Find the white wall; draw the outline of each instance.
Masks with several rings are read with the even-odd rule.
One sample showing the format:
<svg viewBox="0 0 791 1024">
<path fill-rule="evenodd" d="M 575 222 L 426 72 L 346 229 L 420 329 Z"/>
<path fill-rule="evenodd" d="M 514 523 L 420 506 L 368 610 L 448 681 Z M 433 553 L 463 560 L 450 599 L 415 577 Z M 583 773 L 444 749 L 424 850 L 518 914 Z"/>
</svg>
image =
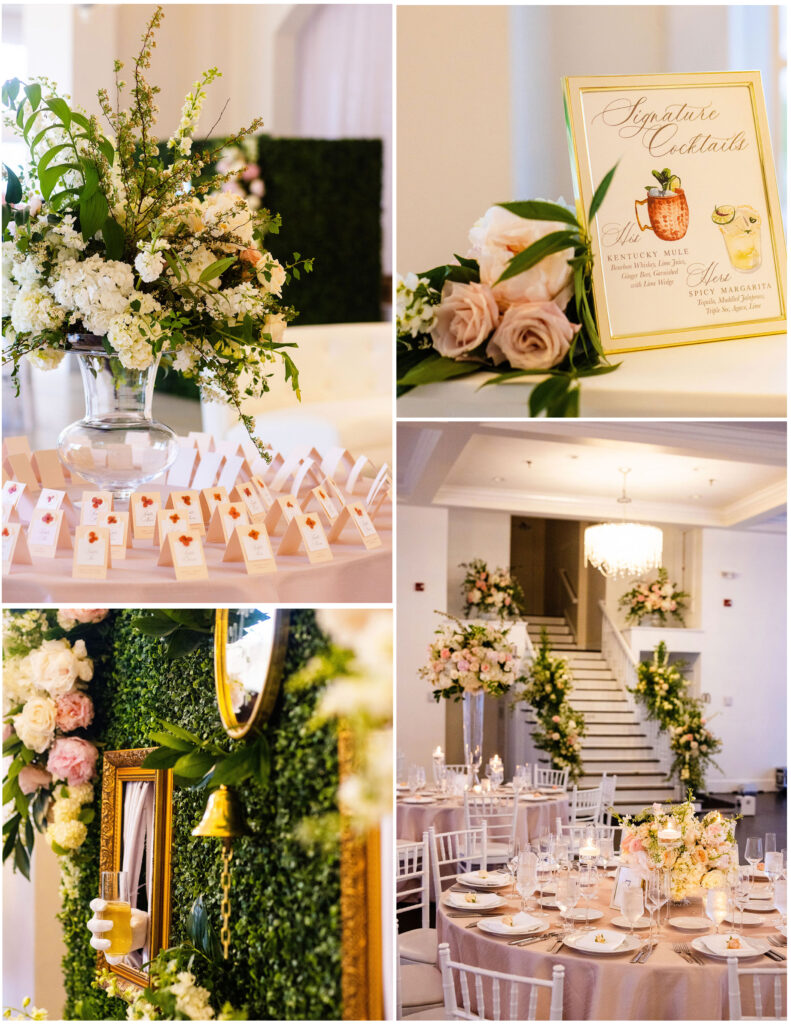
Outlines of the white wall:
<svg viewBox="0 0 791 1024">
<path fill-rule="evenodd" d="M 723 739 L 723 750 L 717 759 L 724 774 L 711 770 L 706 778 L 711 791 L 730 792 L 746 782 L 756 783 L 760 789 L 774 789 L 774 767 L 787 764 L 786 731 L 786 543 L 784 535 L 708 529 L 702 531 L 702 588 L 704 647 L 702 658 L 702 688 L 711 693 L 711 730 Z M 722 571 L 738 573 L 735 579 L 723 579 Z M 723 599 L 732 599 L 732 607 L 723 607 Z M 732 707 L 725 706 L 725 699 L 732 699 Z"/>
<path fill-rule="evenodd" d="M 466 573 L 459 565 L 477 558 L 483 559 L 491 569 L 510 566 L 510 544 L 511 514 L 506 512 L 473 509 L 451 508 L 448 514 L 448 544 L 447 609 L 451 614 L 462 615 L 464 608 L 460 588 Z"/>
<path fill-rule="evenodd" d="M 436 746 L 445 744 L 445 702 L 436 703 L 426 682 L 418 676 L 418 669 L 425 663 L 427 647 L 439 618 L 433 613 L 446 607 L 448 560 L 448 514 L 446 509 L 399 505 L 397 522 L 398 542 L 397 602 L 396 609 L 398 646 L 397 663 L 396 748 L 405 755 L 407 769 L 410 763 L 423 764 L 430 774 L 431 752 Z M 421 593 L 414 589 L 417 582 L 425 584 Z"/>
</svg>

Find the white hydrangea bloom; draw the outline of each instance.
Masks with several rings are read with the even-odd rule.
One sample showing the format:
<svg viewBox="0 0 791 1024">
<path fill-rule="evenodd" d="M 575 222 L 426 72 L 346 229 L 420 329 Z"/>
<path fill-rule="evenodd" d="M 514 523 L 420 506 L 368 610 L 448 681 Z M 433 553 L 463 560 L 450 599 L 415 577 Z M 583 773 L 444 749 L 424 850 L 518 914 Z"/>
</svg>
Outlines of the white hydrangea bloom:
<svg viewBox="0 0 791 1024">
<path fill-rule="evenodd" d="M 81 252 L 85 249 L 87 244 L 83 239 L 81 234 L 74 229 L 75 219 L 73 215 L 64 215 L 61 222 L 52 227 L 47 233 L 46 241 L 55 248 L 60 247 L 77 252 Z"/>
<path fill-rule="evenodd" d="M 41 370 L 52 370 L 59 366 L 66 354 L 64 349 L 43 348 L 27 352 L 27 358 L 34 367 Z"/>
<path fill-rule="evenodd" d="M 200 357 L 198 352 L 191 346 L 183 346 L 177 350 L 173 363 L 173 368 L 179 372 L 192 372 L 197 364 Z"/>
<path fill-rule="evenodd" d="M 205 296 L 203 303 L 205 309 L 212 316 L 218 319 L 224 319 L 230 323 L 240 323 L 248 313 L 254 316 L 262 316 L 265 312 L 265 294 L 256 286 L 250 282 L 242 282 L 241 284 Z"/>
<path fill-rule="evenodd" d="M 145 369 L 154 363 L 153 343 L 161 336 L 162 331 L 158 322 L 148 315 L 129 311 L 115 317 L 111 322 L 106 333 L 108 340 L 117 353 L 123 366 L 132 369 Z"/>
<path fill-rule="evenodd" d="M 53 294 L 62 306 L 77 313 L 87 331 L 99 335 L 107 334 L 111 323 L 118 314 L 125 312 L 134 291 L 134 272 L 128 264 L 118 261 L 103 260 L 98 254 L 83 260 L 70 259 L 62 264 L 59 277 L 52 287 Z"/>
<path fill-rule="evenodd" d="M 20 289 L 11 308 L 11 319 L 14 330 L 18 333 L 32 332 L 36 334 L 48 329 L 57 329 L 65 321 L 65 311 L 53 299 L 52 295 L 45 289 L 36 285 L 26 285 Z"/>
<path fill-rule="evenodd" d="M 161 254 L 163 249 L 168 248 L 170 243 L 162 238 L 152 242 L 138 242 L 139 252 L 134 261 L 135 268 L 144 282 L 151 283 L 159 278 L 166 265 L 165 257 Z"/>
</svg>

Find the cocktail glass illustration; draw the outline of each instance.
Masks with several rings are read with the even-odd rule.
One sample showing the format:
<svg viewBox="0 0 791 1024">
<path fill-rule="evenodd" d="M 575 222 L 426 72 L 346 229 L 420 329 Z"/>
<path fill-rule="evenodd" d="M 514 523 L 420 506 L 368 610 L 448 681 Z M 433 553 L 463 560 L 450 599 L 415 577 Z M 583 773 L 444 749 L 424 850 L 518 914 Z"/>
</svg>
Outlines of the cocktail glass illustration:
<svg viewBox="0 0 791 1024">
<path fill-rule="evenodd" d="M 635 201 L 635 215 L 640 231 L 653 230 L 657 237 L 665 241 L 677 241 L 685 236 L 689 223 L 689 211 L 685 194 L 678 176 L 672 174 L 668 167 L 661 171 L 652 171 L 653 176 L 657 179 L 660 187 L 646 186 L 647 194 L 645 199 Z M 647 206 L 649 224 L 644 225 L 640 220 L 639 206 Z"/>
<path fill-rule="evenodd" d="M 761 220 L 759 212 L 749 205 L 734 206 L 730 205 L 717 205 L 712 215 L 712 220 L 720 229 L 731 265 L 740 272 L 750 272 L 760 267 L 762 258 L 761 247 Z"/>
</svg>

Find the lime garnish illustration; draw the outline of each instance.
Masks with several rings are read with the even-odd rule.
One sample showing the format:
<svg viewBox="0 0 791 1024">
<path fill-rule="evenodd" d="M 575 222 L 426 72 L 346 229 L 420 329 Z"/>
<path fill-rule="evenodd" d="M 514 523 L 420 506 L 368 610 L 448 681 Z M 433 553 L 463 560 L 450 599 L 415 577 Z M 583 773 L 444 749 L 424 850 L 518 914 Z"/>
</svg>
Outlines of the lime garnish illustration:
<svg viewBox="0 0 791 1024">
<path fill-rule="evenodd" d="M 731 223 L 735 216 L 735 207 L 731 205 L 719 205 L 715 207 L 711 220 L 717 225 L 723 225 Z"/>
</svg>

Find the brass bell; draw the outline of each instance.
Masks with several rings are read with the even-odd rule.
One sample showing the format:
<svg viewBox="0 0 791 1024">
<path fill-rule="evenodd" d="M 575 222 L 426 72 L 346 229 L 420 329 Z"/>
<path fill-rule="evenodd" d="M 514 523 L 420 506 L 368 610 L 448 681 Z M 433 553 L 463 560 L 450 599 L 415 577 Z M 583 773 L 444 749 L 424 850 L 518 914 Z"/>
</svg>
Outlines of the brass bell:
<svg viewBox="0 0 791 1024">
<path fill-rule="evenodd" d="M 235 792 L 222 784 L 218 789 L 211 793 L 208 799 L 201 822 L 192 831 L 192 836 L 219 838 L 225 840 L 229 840 L 235 837 L 247 834 L 247 830 L 240 802 Z"/>
</svg>

